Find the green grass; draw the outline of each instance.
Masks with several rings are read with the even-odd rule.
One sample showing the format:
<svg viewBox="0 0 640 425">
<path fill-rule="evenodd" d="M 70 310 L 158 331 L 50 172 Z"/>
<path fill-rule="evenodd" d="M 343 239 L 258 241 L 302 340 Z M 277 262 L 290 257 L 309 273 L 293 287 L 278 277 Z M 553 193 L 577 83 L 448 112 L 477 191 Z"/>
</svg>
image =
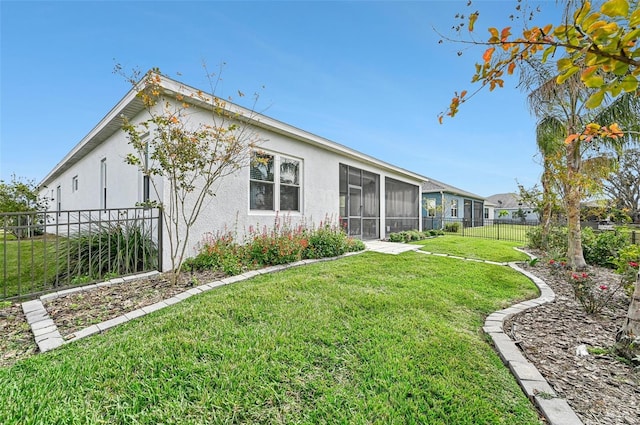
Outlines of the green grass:
<svg viewBox="0 0 640 425">
<path fill-rule="evenodd" d="M 521 261 L 528 259 L 526 255 L 513 249 L 515 247 L 521 246 L 519 242 L 501 241 L 488 239 L 465 237 L 447 234 L 447 235 L 422 241 L 412 242 L 422 246 L 421 250 L 438 253 L 445 253 L 456 256 L 500 262 Z"/>
<path fill-rule="evenodd" d="M 536 296 L 535 286 L 510 268 L 411 253 L 394 256 L 370 252 L 338 260 L 310 265 L 216 289 L 98 335 L 28 359 L 0 371 L 0 401 L 0 423 L 5 424 L 58 423 L 215 424 L 230 423 L 457 424 L 539 424 L 538 415 L 480 331 L 485 316 L 516 301 Z"/>
<path fill-rule="evenodd" d="M 527 243 L 527 233 L 531 226 L 529 225 L 507 224 L 497 224 L 474 227 L 459 228 L 458 234 L 471 237 L 477 237 L 500 240 L 507 240 L 520 243 L 521 245 Z"/>
<path fill-rule="evenodd" d="M 7 235 L 6 243 L 0 238 L 0 299 L 26 293 L 39 291 L 50 287 L 52 282 L 55 278 L 55 241 L 49 238 L 46 243 L 42 238 L 35 239 L 17 240 L 12 236 Z M 47 263 L 45 268 L 45 258 Z"/>
</svg>

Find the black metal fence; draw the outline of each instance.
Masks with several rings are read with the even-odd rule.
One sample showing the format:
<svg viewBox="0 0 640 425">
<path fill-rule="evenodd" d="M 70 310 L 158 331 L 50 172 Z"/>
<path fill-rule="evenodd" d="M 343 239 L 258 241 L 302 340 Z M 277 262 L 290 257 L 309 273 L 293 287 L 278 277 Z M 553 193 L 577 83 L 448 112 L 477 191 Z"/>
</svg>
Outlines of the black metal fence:
<svg viewBox="0 0 640 425">
<path fill-rule="evenodd" d="M 539 225 L 539 221 L 508 220 L 510 219 L 478 219 L 470 220 L 458 218 L 423 217 L 423 230 L 428 230 L 435 229 L 462 236 L 483 238 L 519 242 L 526 243 L 528 230 Z"/>
<path fill-rule="evenodd" d="M 423 217 L 423 230 L 432 230 L 430 229 L 442 230 L 448 233 L 471 237 L 477 237 L 490 239 L 503 240 L 526 243 L 529 231 L 540 225 L 539 221 L 530 221 L 503 219 L 497 219 L 467 220 L 458 218 Z M 591 227 L 596 232 L 611 231 L 615 229 L 615 225 L 604 224 L 597 222 L 584 222 L 580 225 L 584 228 Z M 640 228 L 636 229 L 618 229 L 618 231 L 628 234 L 632 244 L 640 244 Z M 566 223 L 554 223 L 554 226 L 566 226 Z"/>
<path fill-rule="evenodd" d="M 36 296 L 43 293 L 113 277 L 146 271 L 161 270 L 162 219 L 158 209 L 132 208 L 120 209 L 56 211 L 18 213 L 0 213 L 0 239 L 2 258 L 0 265 L 0 299 Z"/>
</svg>

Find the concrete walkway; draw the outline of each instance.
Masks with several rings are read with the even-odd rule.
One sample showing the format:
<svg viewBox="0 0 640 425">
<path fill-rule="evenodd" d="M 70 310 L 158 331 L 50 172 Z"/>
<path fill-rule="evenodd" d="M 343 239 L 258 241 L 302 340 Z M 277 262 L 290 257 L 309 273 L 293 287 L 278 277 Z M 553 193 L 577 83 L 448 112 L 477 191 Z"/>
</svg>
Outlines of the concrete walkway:
<svg viewBox="0 0 640 425">
<path fill-rule="evenodd" d="M 422 246 L 400 243 L 390 242 L 378 240 L 373 240 L 369 241 L 364 241 L 367 250 L 380 253 L 396 255 L 404 252 L 411 251 L 417 251 Z"/>
</svg>

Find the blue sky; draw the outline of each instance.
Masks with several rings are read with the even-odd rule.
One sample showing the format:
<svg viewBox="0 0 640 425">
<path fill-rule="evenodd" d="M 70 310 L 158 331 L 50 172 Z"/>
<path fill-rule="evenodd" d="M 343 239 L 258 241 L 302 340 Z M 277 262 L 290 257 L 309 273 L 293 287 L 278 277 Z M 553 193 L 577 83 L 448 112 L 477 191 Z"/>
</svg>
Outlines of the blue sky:
<svg viewBox="0 0 640 425">
<path fill-rule="evenodd" d="M 257 109 L 272 117 L 386 161 L 483 196 L 516 190 L 516 180 L 528 187 L 539 181 L 540 167 L 535 156 L 535 119 L 527 112 L 526 97 L 511 80 L 505 89 L 481 93 L 463 106 L 458 116 L 439 125 L 437 115 L 446 108 L 455 90 L 473 89 L 469 82 L 474 68 L 484 49 L 443 42 L 433 28 L 450 35 L 455 14 L 480 10 L 477 28 L 512 26 L 507 18 L 514 10 L 516 1 L 475 1 L 469 9 L 465 1 L 377 2 L 253 2 L 45 1 L 37 2 L 1 0 L 0 5 L 1 34 L 0 91 L 0 179 L 8 180 L 13 173 L 39 182 L 123 97 L 131 85 L 111 72 L 117 62 L 126 69 L 159 67 L 164 73 L 187 84 L 206 90 L 208 85 L 202 65 L 204 60 L 212 71 L 225 61 L 221 95 L 261 92 Z M 554 1 L 542 2 L 541 24 L 551 22 L 558 7 Z"/>
</svg>

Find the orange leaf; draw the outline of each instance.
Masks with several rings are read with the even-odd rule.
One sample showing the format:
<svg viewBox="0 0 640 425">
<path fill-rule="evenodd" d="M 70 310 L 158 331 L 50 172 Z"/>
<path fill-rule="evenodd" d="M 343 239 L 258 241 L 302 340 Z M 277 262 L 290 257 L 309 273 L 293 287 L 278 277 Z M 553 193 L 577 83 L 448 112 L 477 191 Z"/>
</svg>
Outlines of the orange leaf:
<svg viewBox="0 0 640 425">
<path fill-rule="evenodd" d="M 514 71 L 516 66 L 515 62 L 511 62 L 508 67 L 508 74 L 511 75 L 512 75 Z"/>
<path fill-rule="evenodd" d="M 568 145 L 575 141 L 579 136 L 578 134 L 572 134 L 568 135 L 564 142 L 567 146 Z"/>
<path fill-rule="evenodd" d="M 504 42 L 508 39 L 509 35 L 511 35 L 510 28 L 511 27 L 506 27 L 502 30 L 501 35 L 501 41 Z"/>
<path fill-rule="evenodd" d="M 485 62 L 490 62 L 492 56 L 496 48 L 492 47 L 488 49 L 487 49 L 483 55 L 483 59 Z"/>
</svg>

